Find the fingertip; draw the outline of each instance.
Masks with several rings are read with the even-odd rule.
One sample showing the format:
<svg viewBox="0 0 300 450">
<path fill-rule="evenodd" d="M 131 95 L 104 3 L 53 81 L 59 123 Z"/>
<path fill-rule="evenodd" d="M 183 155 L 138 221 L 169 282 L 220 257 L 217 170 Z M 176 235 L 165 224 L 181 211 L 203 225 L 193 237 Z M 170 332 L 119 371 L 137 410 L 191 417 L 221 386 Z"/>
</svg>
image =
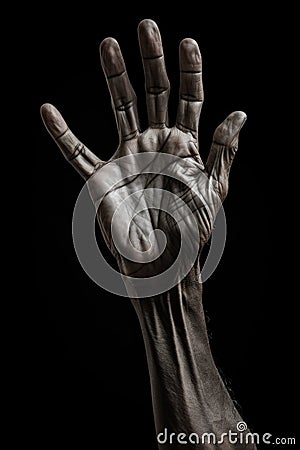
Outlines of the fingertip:
<svg viewBox="0 0 300 450">
<path fill-rule="evenodd" d="M 157 25 L 153 20 L 149 19 L 145 19 L 138 25 L 138 33 L 139 41 L 143 58 L 157 58 L 163 55 L 162 43 L 159 29 Z"/>
<path fill-rule="evenodd" d="M 241 111 L 235 111 L 229 115 L 228 118 L 229 118 L 235 122 L 237 124 L 241 124 L 241 127 L 244 124 L 247 119 L 247 116 L 245 112 Z"/>
<path fill-rule="evenodd" d="M 113 37 L 109 37 L 104 39 L 101 43 L 99 48 L 102 66 L 105 73 L 107 77 L 111 77 L 120 74 L 126 70 L 120 47 L 117 41 Z"/>
<path fill-rule="evenodd" d="M 49 103 L 44 103 L 46 104 L 41 105 L 40 110 L 41 115 L 43 118 L 43 113 L 44 113 L 49 109 L 53 107 L 54 106 Z"/>
<path fill-rule="evenodd" d="M 184 49 L 185 48 L 190 47 L 194 47 L 199 48 L 198 45 L 197 41 L 191 38 L 184 38 L 180 43 L 180 48 Z"/>
<path fill-rule="evenodd" d="M 214 141 L 224 145 L 231 145 L 238 137 L 240 131 L 247 119 L 247 115 L 242 111 L 235 111 L 230 114 L 217 128 L 214 134 Z"/>
<path fill-rule="evenodd" d="M 144 19 L 139 23 L 138 27 L 138 31 L 143 31 L 145 29 L 158 29 L 158 26 L 154 20 L 150 19 Z"/>
<path fill-rule="evenodd" d="M 182 71 L 193 71 L 197 72 L 202 70 L 202 63 L 200 50 L 197 42 L 193 39 L 189 38 L 184 38 L 180 43 L 179 49 L 180 55 L 180 67 Z"/>
<path fill-rule="evenodd" d="M 46 103 L 41 106 L 40 111 L 43 121 L 47 129 L 54 139 L 56 139 L 63 134 L 64 134 L 68 127 L 65 121 L 60 113 L 51 103 Z"/>
<path fill-rule="evenodd" d="M 113 49 L 120 47 L 117 41 L 117 40 L 111 37 L 107 37 L 101 42 L 99 47 L 100 55 L 112 48 Z"/>
<path fill-rule="evenodd" d="M 57 116 L 57 114 L 60 114 L 56 108 L 51 104 L 49 103 L 44 103 L 40 108 L 40 112 L 43 120 L 47 120 L 49 118 L 53 116 Z"/>
</svg>

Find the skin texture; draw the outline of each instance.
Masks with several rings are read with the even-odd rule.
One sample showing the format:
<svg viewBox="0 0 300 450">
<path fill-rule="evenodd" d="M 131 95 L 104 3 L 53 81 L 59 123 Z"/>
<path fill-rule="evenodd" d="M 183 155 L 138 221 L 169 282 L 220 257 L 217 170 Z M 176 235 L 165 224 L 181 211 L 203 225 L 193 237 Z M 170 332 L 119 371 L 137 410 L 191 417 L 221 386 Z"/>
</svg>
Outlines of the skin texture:
<svg viewBox="0 0 300 450">
<path fill-rule="evenodd" d="M 203 99 L 201 55 L 197 43 L 191 39 L 184 39 L 180 45 L 180 86 L 178 112 L 175 126 L 169 128 L 167 108 L 170 87 L 165 67 L 163 50 L 159 29 L 152 20 L 144 20 L 139 24 L 138 31 L 141 53 L 144 67 L 149 128 L 141 133 L 137 112 L 136 96 L 129 80 L 119 45 L 113 38 L 106 38 L 100 46 L 100 58 L 112 99 L 119 136 L 119 146 L 110 161 L 116 161 L 123 156 L 147 152 L 165 153 L 180 157 L 183 163 L 178 165 L 178 173 L 182 182 L 165 176 L 142 173 L 114 186 L 103 200 L 97 212 L 98 221 L 107 245 L 117 259 L 121 272 L 136 277 L 153 276 L 165 270 L 176 256 L 180 239 L 176 223 L 165 212 L 151 209 L 144 191 L 150 187 L 173 193 L 185 202 L 193 212 L 199 228 L 199 242 L 191 244 L 199 245 L 199 255 L 187 276 L 169 291 L 146 299 L 133 298 L 132 303 L 137 313 L 144 339 L 150 376 L 155 422 L 157 434 L 167 428 L 169 433 L 214 433 L 218 436 L 231 430 L 236 433 L 236 424 L 242 420 L 235 408 L 216 368 L 210 350 L 202 304 L 202 289 L 199 258 L 203 246 L 210 236 L 215 218 L 221 203 L 227 195 L 229 171 L 237 149 L 239 132 L 246 119 L 244 112 L 232 112 L 216 130 L 207 162 L 203 163 L 198 151 L 198 125 Z M 46 127 L 65 157 L 89 184 L 93 200 L 97 204 L 97 193 L 105 183 L 112 183 L 116 175 L 114 167 L 105 180 L 101 176 L 101 169 L 107 162 L 102 161 L 89 150 L 75 137 L 58 111 L 51 104 L 44 104 L 40 110 Z M 141 191 L 139 202 L 145 209 L 135 216 L 131 223 L 129 235 L 123 235 L 128 218 L 125 211 L 116 228 L 118 234 L 143 254 L 149 247 L 149 236 L 156 228 L 164 231 L 167 243 L 165 250 L 160 257 L 150 262 L 134 262 L 119 254 L 111 235 L 111 224 L 113 213 L 123 200 L 136 191 Z M 245 449 L 256 448 L 251 444 L 232 444 L 225 438 L 223 443 L 216 444 L 200 443 L 183 444 L 185 449 Z M 174 439 L 173 443 L 160 444 L 159 448 L 172 449 L 183 447 Z M 177 210 L 181 221 L 189 221 L 175 201 L 172 207 Z M 207 200 L 205 207 L 196 193 L 188 187 L 192 184 Z M 137 206 L 133 198 L 129 203 L 129 209 L 134 211 Z M 203 188 L 201 173 L 208 181 Z M 193 225 L 187 222 L 187 230 Z M 190 165 L 187 171 L 185 162 Z"/>
</svg>

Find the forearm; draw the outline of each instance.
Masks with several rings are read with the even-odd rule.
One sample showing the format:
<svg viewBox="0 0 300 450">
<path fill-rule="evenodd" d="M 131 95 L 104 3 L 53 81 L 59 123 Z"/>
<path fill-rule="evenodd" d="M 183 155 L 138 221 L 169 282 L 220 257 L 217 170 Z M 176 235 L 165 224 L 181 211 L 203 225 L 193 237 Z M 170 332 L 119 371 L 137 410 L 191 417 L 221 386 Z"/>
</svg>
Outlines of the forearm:
<svg viewBox="0 0 300 450">
<path fill-rule="evenodd" d="M 233 404 L 213 361 L 210 349 L 202 304 L 202 284 L 198 283 L 192 275 L 166 293 L 152 298 L 138 299 L 132 300 L 140 322 L 146 349 L 151 383 L 154 414 L 157 434 L 167 429 L 169 433 L 196 433 L 200 436 L 204 433 L 214 432 L 217 437 L 229 430 L 236 431 L 236 425 L 241 419 Z M 212 448 L 201 444 L 199 445 L 185 445 L 184 448 Z M 175 440 L 170 449 L 182 448 L 182 444 L 177 444 Z M 231 448 L 227 443 L 213 448 Z M 250 448 L 252 446 L 233 446 L 232 448 Z M 167 443 L 161 448 L 168 449 Z"/>
</svg>

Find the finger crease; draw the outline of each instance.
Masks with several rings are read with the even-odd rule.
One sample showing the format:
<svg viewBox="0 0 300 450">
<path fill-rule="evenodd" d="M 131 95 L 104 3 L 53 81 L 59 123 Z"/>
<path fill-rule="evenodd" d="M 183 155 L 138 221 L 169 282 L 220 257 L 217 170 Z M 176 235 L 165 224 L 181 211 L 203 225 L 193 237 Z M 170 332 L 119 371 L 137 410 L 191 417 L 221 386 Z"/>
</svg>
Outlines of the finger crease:
<svg viewBox="0 0 300 450">
<path fill-rule="evenodd" d="M 183 129 L 183 131 L 187 130 L 193 133 L 196 133 L 197 131 L 197 130 L 190 128 L 187 126 L 181 123 L 177 122 L 177 127 L 181 129 Z"/>
<path fill-rule="evenodd" d="M 180 73 L 185 73 L 189 74 L 187 73 L 196 74 L 202 74 L 202 72 L 200 71 L 186 70 L 180 70 Z"/>
<path fill-rule="evenodd" d="M 150 121 L 150 126 L 154 128 L 160 128 L 160 129 L 165 127 L 166 126 L 165 122 L 160 122 Z"/>
<path fill-rule="evenodd" d="M 100 160 L 94 167 L 93 173 L 94 173 L 101 167 L 102 167 L 103 164 Z"/>
<path fill-rule="evenodd" d="M 78 143 L 75 147 L 72 155 L 68 158 L 70 162 L 71 161 L 76 158 L 85 151 L 85 147 L 82 143 Z"/>
<path fill-rule="evenodd" d="M 163 55 L 157 55 L 159 56 L 147 57 L 143 57 L 143 60 L 153 60 L 161 58 L 163 58 Z"/>
<path fill-rule="evenodd" d="M 122 76 L 125 72 L 126 71 L 122 71 L 122 72 L 112 75 L 108 76 L 107 77 L 108 80 L 114 78 Z"/>
<path fill-rule="evenodd" d="M 122 136 L 122 139 L 125 141 L 133 139 L 138 133 L 138 129 L 137 129 L 133 131 L 128 134 Z"/>
<path fill-rule="evenodd" d="M 203 103 L 203 100 L 200 99 L 195 97 L 196 96 L 193 96 L 189 94 L 181 94 L 181 99 L 186 101 L 189 102 L 194 102 Z"/>
<path fill-rule="evenodd" d="M 169 88 L 161 87 L 151 87 L 147 88 L 147 93 L 150 95 L 159 95 L 169 91 Z"/>
<path fill-rule="evenodd" d="M 116 107 L 116 110 L 119 111 L 126 111 L 133 107 L 134 103 L 131 99 L 130 101 L 121 105 Z"/>
<path fill-rule="evenodd" d="M 59 140 L 59 139 L 65 135 L 69 130 L 69 129 L 68 127 L 65 131 L 55 138 L 55 141 Z"/>
</svg>

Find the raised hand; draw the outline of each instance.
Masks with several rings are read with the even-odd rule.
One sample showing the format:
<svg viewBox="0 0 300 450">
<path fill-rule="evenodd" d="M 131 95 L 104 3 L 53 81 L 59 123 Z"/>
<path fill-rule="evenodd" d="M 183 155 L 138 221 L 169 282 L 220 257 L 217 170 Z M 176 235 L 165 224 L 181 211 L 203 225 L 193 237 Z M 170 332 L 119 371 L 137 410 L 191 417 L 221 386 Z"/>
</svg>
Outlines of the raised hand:
<svg viewBox="0 0 300 450">
<path fill-rule="evenodd" d="M 237 149 L 239 132 L 246 119 L 244 112 L 232 112 L 216 130 L 207 162 L 203 163 L 198 150 L 198 124 L 203 101 L 202 72 L 201 56 L 197 43 L 191 39 L 184 39 L 180 45 L 180 86 L 178 111 L 175 127 L 168 126 L 168 110 L 169 83 L 166 71 L 161 38 L 157 25 L 151 19 L 140 22 L 138 30 L 146 83 L 146 92 L 149 128 L 142 133 L 139 126 L 135 94 L 128 77 L 124 61 L 118 43 L 112 38 L 105 39 L 100 46 L 100 57 L 111 95 L 119 136 L 119 146 L 110 160 L 104 163 L 75 137 L 58 111 L 51 104 L 42 105 L 41 112 L 45 125 L 66 158 L 88 183 L 90 194 L 97 208 L 99 223 L 107 244 L 117 259 L 122 273 L 137 278 L 153 278 L 164 272 L 175 259 L 180 249 L 180 238 L 186 239 L 185 252 L 178 266 L 192 269 L 185 279 L 176 272 L 173 287 L 149 298 L 132 300 L 140 321 L 146 348 L 152 389 L 154 413 L 157 432 L 167 429 L 172 432 L 203 433 L 212 431 L 218 436 L 230 429 L 234 431 L 240 417 L 234 406 L 214 364 L 210 351 L 201 299 L 202 290 L 197 260 L 190 257 L 195 251 L 198 256 L 203 245 L 209 238 L 218 209 L 227 194 L 229 171 Z M 227 440 L 214 448 L 255 448 L 251 445 L 232 446 Z M 187 449 L 204 449 L 212 447 L 198 443 L 187 445 Z M 182 445 L 162 446 L 175 450 Z"/>
<path fill-rule="evenodd" d="M 127 201 L 128 210 L 125 210 L 118 223 L 120 239 L 128 241 L 128 248 L 132 246 L 145 255 L 145 261 L 140 257 L 139 261 L 144 263 L 154 258 L 155 262 L 137 266 L 128 261 L 122 264 L 124 271 L 129 274 L 134 272 L 135 276 L 151 276 L 166 267 L 174 257 L 177 250 L 174 240 L 179 242 L 180 238 L 176 239 L 176 226 L 172 220 L 168 220 L 166 213 L 154 208 L 149 195 L 149 188 L 172 192 L 186 203 L 196 216 L 199 226 L 201 245 L 209 238 L 220 200 L 224 199 L 227 193 L 229 170 L 238 145 L 238 135 L 246 117 L 242 112 L 232 113 L 217 129 L 214 135 L 212 147 L 205 167 L 198 152 L 198 123 L 203 102 L 202 69 L 201 55 L 197 43 L 191 39 L 184 39 L 180 45 L 180 94 L 176 125 L 170 129 L 167 124 L 168 110 L 169 82 L 166 71 L 161 38 L 157 25 L 152 20 L 145 20 L 140 23 L 138 30 L 146 83 L 147 106 L 149 122 L 149 128 L 143 132 L 140 131 L 136 103 L 136 96 L 129 80 L 124 61 L 118 44 L 113 38 L 108 38 L 103 41 L 100 48 L 101 61 L 111 95 L 119 134 L 120 144 L 110 161 L 114 161 L 124 156 L 145 152 L 157 152 L 173 155 L 181 159 L 173 170 L 178 175 L 177 180 L 157 174 L 145 173 L 146 167 L 134 157 L 131 159 L 132 167 L 139 165 L 140 175 L 127 179 L 126 183 L 118 183 L 105 198 L 98 212 L 98 219 L 106 241 L 113 253 L 118 256 L 111 234 L 111 219 L 118 205 L 132 193 L 139 191 L 138 201 L 136 195 Z M 46 126 L 67 159 L 86 180 L 94 175 L 93 182 L 94 200 L 97 200 L 97 184 L 109 183 L 109 170 L 105 178 L 95 173 L 106 163 L 102 161 L 83 145 L 68 128 L 60 113 L 52 106 L 47 104 L 42 106 L 42 115 Z M 159 255 L 159 235 L 152 235 L 152 240 L 150 244 L 149 237 L 153 231 L 159 229 L 164 231 L 166 248 L 164 254 L 158 260 L 154 257 Z M 130 237 L 123 234 L 129 221 L 126 211 L 134 212 L 138 205 L 140 209 L 142 203 L 144 210 L 136 214 L 130 224 Z M 116 167 L 111 165 L 111 186 L 115 180 Z M 177 210 L 180 217 L 180 207 L 174 201 L 172 210 Z M 203 196 L 207 202 L 204 208 Z M 148 189 L 147 198 L 143 193 Z M 149 244 L 152 252 L 149 257 Z M 189 220 L 183 215 L 182 220 Z"/>
</svg>

